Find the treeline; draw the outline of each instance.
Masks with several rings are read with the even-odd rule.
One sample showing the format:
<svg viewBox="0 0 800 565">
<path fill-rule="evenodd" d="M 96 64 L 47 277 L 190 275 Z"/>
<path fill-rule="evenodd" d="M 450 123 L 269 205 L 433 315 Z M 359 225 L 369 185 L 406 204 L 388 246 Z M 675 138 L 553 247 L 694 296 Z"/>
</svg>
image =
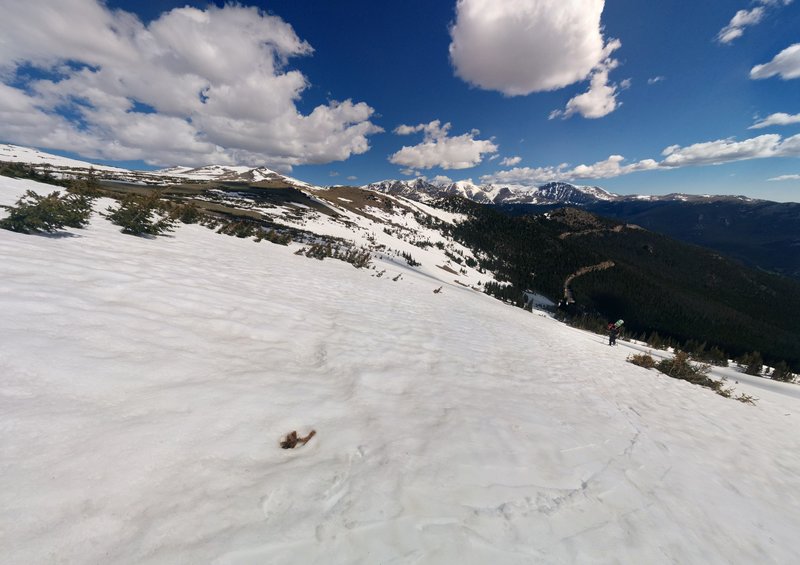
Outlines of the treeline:
<svg viewBox="0 0 800 565">
<path fill-rule="evenodd" d="M 69 181 L 57 178 L 45 170 L 40 170 L 26 163 L 12 162 L 0 162 L 0 176 L 4 176 L 18 178 L 34 180 L 38 182 L 60 186 L 67 186 Z"/>
</svg>

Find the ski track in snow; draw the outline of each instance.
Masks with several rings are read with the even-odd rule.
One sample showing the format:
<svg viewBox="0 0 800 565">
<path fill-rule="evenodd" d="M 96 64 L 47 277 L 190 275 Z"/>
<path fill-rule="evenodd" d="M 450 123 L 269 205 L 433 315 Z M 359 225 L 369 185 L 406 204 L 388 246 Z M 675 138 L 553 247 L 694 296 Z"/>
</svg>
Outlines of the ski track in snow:
<svg viewBox="0 0 800 565">
<path fill-rule="evenodd" d="M 632 346 L 609 348 L 602 338 L 509 306 L 473 291 L 437 281 L 389 262 L 381 279 L 341 262 L 294 256 L 294 249 L 222 236 L 198 226 L 181 226 L 173 236 L 151 240 L 126 236 L 95 213 L 91 226 L 64 237 L 27 236 L 0 230 L 0 539 L 4 563 L 393 563 L 790 563 L 800 561 L 800 434 L 797 430 L 796 398 L 767 391 L 754 408 L 625 362 Z M 33 182 L 0 179 L 0 204 L 11 204 Z M 302 436 L 314 428 L 318 433 L 305 447 L 283 451 L 279 439 L 295 428 Z M 743 380 L 736 391 L 754 393 Z"/>
</svg>

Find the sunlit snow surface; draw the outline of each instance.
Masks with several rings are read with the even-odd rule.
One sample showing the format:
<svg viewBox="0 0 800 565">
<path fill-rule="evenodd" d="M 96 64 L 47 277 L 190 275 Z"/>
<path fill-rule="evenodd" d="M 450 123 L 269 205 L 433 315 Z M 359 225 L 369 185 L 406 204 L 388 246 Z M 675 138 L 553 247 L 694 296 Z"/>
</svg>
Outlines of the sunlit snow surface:
<svg viewBox="0 0 800 565">
<path fill-rule="evenodd" d="M 246 564 L 445 563 L 800 563 L 800 440 L 798 398 L 740 383 L 735 389 L 760 397 L 757 407 L 748 406 L 624 362 L 632 347 L 608 348 L 603 339 L 389 262 L 384 277 L 333 260 L 317 261 L 292 254 L 297 249 L 221 236 L 199 226 L 181 226 L 172 237 L 150 240 L 123 235 L 96 213 L 88 230 L 71 230 L 68 237 L 27 236 L 0 230 L 0 543 L 2 563 L 192 563 Z M 11 204 L 33 182 L 0 179 L 0 204 Z M 284 452 L 277 443 L 287 432 L 318 433 L 305 447 Z"/>
</svg>

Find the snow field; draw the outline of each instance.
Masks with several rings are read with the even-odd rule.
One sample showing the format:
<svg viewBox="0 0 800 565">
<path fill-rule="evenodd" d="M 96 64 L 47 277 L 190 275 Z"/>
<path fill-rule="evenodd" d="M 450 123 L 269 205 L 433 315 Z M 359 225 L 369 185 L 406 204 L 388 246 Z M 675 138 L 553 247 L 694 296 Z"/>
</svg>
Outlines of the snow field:
<svg viewBox="0 0 800 565">
<path fill-rule="evenodd" d="M 198 226 L 180 226 L 173 236 L 151 240 L 123 235 L 96 214 L 89 229 L 71 231 L 69 237 L 27 236 L 0 230 L 0 542 L 6 563 L 220 563 L 790 563 L 800 561 L 800 445 L 795 398 L 767 392 L 755 408 L 718 396 L 710 391 L 625 363 L 630 347 L 609 348 L 602 339 L 447 282 L 388 262 L 382 279 L 344 263 L 294 256 L 296 249 L 222 236 Z M 0 179 L 0 204 L 11 204 L 32 182 Z M 318 434 L 303 448 L 281 451 L 278 440 L 292 430 Z"/>
</svg>

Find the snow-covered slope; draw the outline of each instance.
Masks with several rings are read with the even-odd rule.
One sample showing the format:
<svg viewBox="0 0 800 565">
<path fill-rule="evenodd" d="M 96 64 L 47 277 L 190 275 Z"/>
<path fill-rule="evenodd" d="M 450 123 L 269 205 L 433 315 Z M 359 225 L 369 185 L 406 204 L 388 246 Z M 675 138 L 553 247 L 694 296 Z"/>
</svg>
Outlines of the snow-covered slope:
<svg viewBox="0 0 800 565">
<path fill-rule="evenodd" d="M 207 180 L 230 181 L 249 182 L 280 181 L 295 186 L 306 188 L 313 186 L 305 182 L 283 175 L 265 167 L 207 165 L 203 167 L 193 168 L 180 166 L 154 171 L 153 174 L 190 179 L 191 180 Z"/>
<path fill-rule="evenodd" d="M 126 236 L 96 214 L 89 229 L 70 231 L 71 237 L 36 237 L 0 230 L 0 462 L 0 545 L 6 563 L 463 563 L 794 563 L 800 561 L 798 478 L 800 471 L 799 399 L 737 383 L 737 390 L 761 397 L 757 407 L 748 406 L 624 362 L 628 347 L 608 348 L 601 339 L 394 262 L 376 260 L 377 270 L 358 270 L 343 262 L 306 259 L 287 247 L 222 236 L 197 225 L 180 227 L 173 236 L 151 240 Z M 50 192 L 52 187 L 0 177 L 0 204 L 10 204 L 28 187 Z M 318 432 L 306 446 L 284 452 L 277 443 L 287 432 Z"/>
<path fill-rule="evenodd" d="M 121 181 L 154 184 L 162 184 L 178 182 L 184 180 L 207 180 L 253 182 L 275 181 L 303 189 L 312 188 L 311 184 L 276 172 L 265 167 L 232 166 L 210 165 L 196 168 L 180 166 L 154 171 L 135 171 L 122 168 L 105 166 L 59 156 L 31 148 L 0 143 L 0 161 L 27 163 L 36 166 L 47 167 L 49 171 L 57 175 L 69 175 L 81 172 L 87 172 L 91 169 L 103 177 Z"/>
<path fill-rule="evenodd" d="M 94 164 L 87 162 L 68 158 L 44 152 L 31 148 L 7 144 L 0 144 L 0 162 L 15 162 L 26 163 L 36 165 L 49 165 L 54 168 L 66 168 L 87 169 L 92 168 L 97 171 L 114 172 L 131 172 L 126 169 Z"/>
</svg>

